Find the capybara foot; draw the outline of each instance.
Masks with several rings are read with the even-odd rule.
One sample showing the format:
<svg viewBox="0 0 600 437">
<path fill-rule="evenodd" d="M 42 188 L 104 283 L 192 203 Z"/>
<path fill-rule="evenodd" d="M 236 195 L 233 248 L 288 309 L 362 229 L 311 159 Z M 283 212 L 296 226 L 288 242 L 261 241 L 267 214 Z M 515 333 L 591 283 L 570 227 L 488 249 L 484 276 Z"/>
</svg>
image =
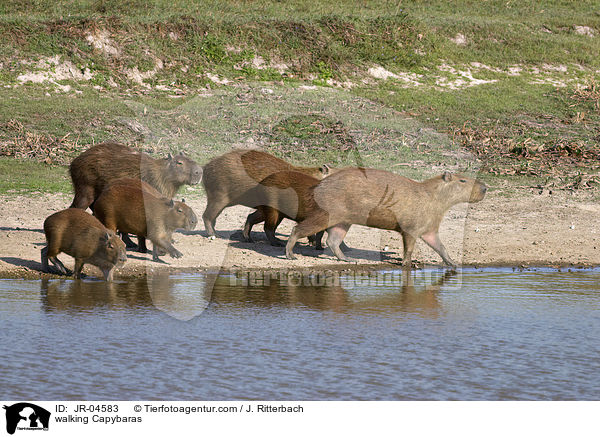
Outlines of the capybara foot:
<svg viewBox="0 0 600 437">
<path fill-rule="evenodd" d="M 180 258 L 184 255 L 181 252 L 176 249 L 175 249 L 169 253 L 171 257 L 176 258 Z"/>
</svg>

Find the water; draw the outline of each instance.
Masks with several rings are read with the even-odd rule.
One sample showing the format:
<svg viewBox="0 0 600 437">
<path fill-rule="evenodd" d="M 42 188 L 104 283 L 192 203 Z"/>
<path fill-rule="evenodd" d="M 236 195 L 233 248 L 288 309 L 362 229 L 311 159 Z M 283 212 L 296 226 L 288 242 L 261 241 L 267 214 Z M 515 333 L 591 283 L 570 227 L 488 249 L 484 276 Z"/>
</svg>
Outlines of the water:
<svg viewBox="0 0 600 437">
<path fill-rule="evenodd" d="M 568 272 L 498 269 L 443 276 L 438 272 L 413 272 L 413 283 L 388 280 L 378 285 L 347 276 L 322 286 L 303 285 L 288 278 L 264 283 L 260 280 L 241 281 L 232 276 L 182 275 L 118 282 L 111 285 L 98 281 L 51 280 L 47 281 L 0 280 L 0 345 L 4 353 L 0 379 L 0 399 L 83 400 L 217 400 L 240 399 L 316 400 L 600 400 L 600 272 L 596 270 Z"/>
</svg>

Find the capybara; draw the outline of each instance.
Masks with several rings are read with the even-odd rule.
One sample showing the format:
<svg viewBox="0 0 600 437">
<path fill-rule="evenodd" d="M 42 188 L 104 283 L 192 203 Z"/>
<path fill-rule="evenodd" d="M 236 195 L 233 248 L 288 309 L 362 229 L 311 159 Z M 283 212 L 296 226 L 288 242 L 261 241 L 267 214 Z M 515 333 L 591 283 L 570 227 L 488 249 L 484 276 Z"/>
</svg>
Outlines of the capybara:
<svg viewBox="0 0 600 437">
<path fill-rule="evenodd" d="M 71 208 L 52 214 L 44 221 L 44 231 L 48 245 L 41 250 L 41 258 L 43 271 L 48 272 L 48 259 L 62 274 L 69 274 L 62 262 L 56 256 L 63 252 L 75 258 L 74 274 L 76 278 L 80 278 L 83 267 L 86 263 L 97 266 L 102 272 L 107 281 L 112 281 L 114 268 L 124 263 L 127 259 L 125 245 L 114 232 L 109 230 L 96 218 L 81 209 Z"/>
<path fill-rule="evenodd" d="M 342 170 L 321 181 L 312 191 L 312 200 L 307 204 L 311 206 L 306 212 L 307 218 L 299 223 L 292 232 L 286 246 L 286 256 L 291 259 L 295 258 L 292 251 L 298 239 L 327 229 L 328 233 L 327 244 L 339 259 L 348 260 L 338 247 L 351 225 L 356 224 L 383 229 L 396 230 L 402 234 L 404 249 L 403 265 L 410 266 L 412 253 L 416 239 L 420 238 L 440 255 L 445 263 L 453 267 L 457 266 L 452 260 L 440 240 L 438 232 L 439 226 L 446 211 L 453 205 L 464 202 L 477 202 L 483 199 L 487 188 L 482 182 L 458 174 L 446 173 L 419 183 L 399 175 L 382 170 L 359 168 Z"/>
<path fill-rule="evenodd" d="M 161 159 L 155 159 L 144 153 L 138 152 L 131 148 L 121 144 L 108 142 L 91 147 L 73 160 L 69 169 L 74 188 L 75 194 L 71 207 L 85 209 L 91 206 L 101 193 L 112 181 L 122 178 L 128 178 L 141 179 L 149 184 L 170 200 L 181 186 L 185 184 L 197 184 L 202 179 L 202 168 L 194 161 L 182 154 Z"/>
<path fill-rule="evenodd" d="M 109 229 L 133 234 L 139 237 L 146 237 L 153 242 L 153 261 L 159 261 L 158 255 L 165 251 L 175 258 L 179 258 L 183 255 L 172 244 L 172 233 L 177 229 L 193 230 L 197 223 L 197 218 L 193 211 L 183 202 L 176 202 L 165 197 L 156 196 L 145 182 L 133 179 L 121 179 L 108 186 L 97 199 L 94 206 L 94 213 L 103 224 Z"/>
<path fill-rule="evenodd" d="M 257 150 L 244 150 L 236 149 L 212 160 L 204 166 L 202 180 L 207 196 L 207 205 L 202 217 L 209 238 L 215 238 L 215 221 L 224 208 L 235 205 L 242 205 L 254 208 L 256 204 L 246 195 L 248 191 L 253 188 L 268 176 L 279 171 L 298 171 L 309 175 L 318 179 L 322 179 L 336 170 L 326 165 L 319 167 L 296 167 L 270 154 Z"/>
<path fill-rule="evenodd" d="M 251 241 L 250 234 L 253 225 L 265 219 L 264 229 L 271 246 L 284 246 L 283 242 L 275 236 L 276 229 L 284 218 L 296 221 L 305 220 L 307 210 L 313 210 L 316 206 L 311 204 L 313 200 L 310 192 L 321 180 L 301 172 L 295 171 L 281 171 L 269 175 L 247 193 L 246 197 L 256 205 L 257 210 L 249 215 L 243 228 L 243 236 L 246 241 Z M 319 232 L 315 237 L 315 243 L 318 250 L 322 250 L 321 243 L 323 232 Z"/>
</svg>

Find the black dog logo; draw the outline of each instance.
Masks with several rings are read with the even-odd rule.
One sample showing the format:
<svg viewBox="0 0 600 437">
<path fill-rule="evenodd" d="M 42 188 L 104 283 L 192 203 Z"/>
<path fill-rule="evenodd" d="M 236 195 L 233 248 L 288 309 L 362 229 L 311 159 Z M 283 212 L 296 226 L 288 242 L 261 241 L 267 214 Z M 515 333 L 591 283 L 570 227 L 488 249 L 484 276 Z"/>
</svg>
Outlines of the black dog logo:
<svg viewBox="0 0 600 437">
<path fill-rule="evenodd" d="M 42 429 L 47 430 L 49 425 L 50 412 L 34 404 L 28 403 L 18 403 L 10 406 L 6 406 L 2 407 L 6 410 L 6 427 L 8 434 L 14 434 L 16 427 L 30 429 Z"/>
</svg>

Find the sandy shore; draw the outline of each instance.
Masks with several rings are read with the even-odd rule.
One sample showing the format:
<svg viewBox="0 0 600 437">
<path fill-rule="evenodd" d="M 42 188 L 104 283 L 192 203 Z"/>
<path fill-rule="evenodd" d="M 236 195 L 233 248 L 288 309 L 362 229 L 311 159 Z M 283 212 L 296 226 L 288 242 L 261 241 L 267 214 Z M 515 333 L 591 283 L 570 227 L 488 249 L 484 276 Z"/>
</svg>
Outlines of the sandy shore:
<svg viewBox="0 0 600 437">
<path fill-rule="evenodd" d="M 464 265 L 543 266 L 600 266 L 600 206 L 590 195 L 561 192 L 557 194 L 538 194 L 526 189 L 521 192 L 506 198 L 501 191 L 491 191 L 482 202 L 469 205 L 457 205 L 448 212 L 441 226 L 441 238 L 454 260 Z M 202 223 L 194 231 L 175 234 L 176 246 L 184 255 L 180 260 L 164 256 L 161 263 L 153 262 L 150 254 L 128 252 L 128 262 L 116 272 L 115 278 L 142 275 L 149 270 L 166 269 L 194 271 L 203 270 L 267 269 L 302 269 L 399 267 L 402 254 L 402 239 L 397 233 L 358 226 L 352 227 L 345 241 L 353 249 L 347 254 L 358 263 L 339 262 L 329 250 L 317 252 L 304 241 L 296 246 L 297 260 L 287 260 L 284 255 L 284 248 L 269 246 L 260 224 L 254 228 L 255 243 L 240 242 L 239 232 L 250 209 L 239 206 L 226 209 L 217 220 L 217 240 L 207 240 Z M 45 276 L 41 273 L 40 250 L 46 244 L 42 228 L 45 217 L 68 206 L 72 200 L 70 195 L 55 194 L 35 196 L 0 196 L 0 277 L 35 278 Z M 442 265 L 439 256 L 419 240 L 413 256 L 418 265 Z M 205 198 L 199 196 L 185 200 L 200 217 L 205 208 Z M 293 226 L 293 222 L 285 220 L 278 230 L 285 239 Z M 94 266 L 86 266 L 84 273 L 99 277 L 99 271 Z M 59 256 L 69 268 L 73 265 L 73 259 L 64 254 Z"/>
</svg>

